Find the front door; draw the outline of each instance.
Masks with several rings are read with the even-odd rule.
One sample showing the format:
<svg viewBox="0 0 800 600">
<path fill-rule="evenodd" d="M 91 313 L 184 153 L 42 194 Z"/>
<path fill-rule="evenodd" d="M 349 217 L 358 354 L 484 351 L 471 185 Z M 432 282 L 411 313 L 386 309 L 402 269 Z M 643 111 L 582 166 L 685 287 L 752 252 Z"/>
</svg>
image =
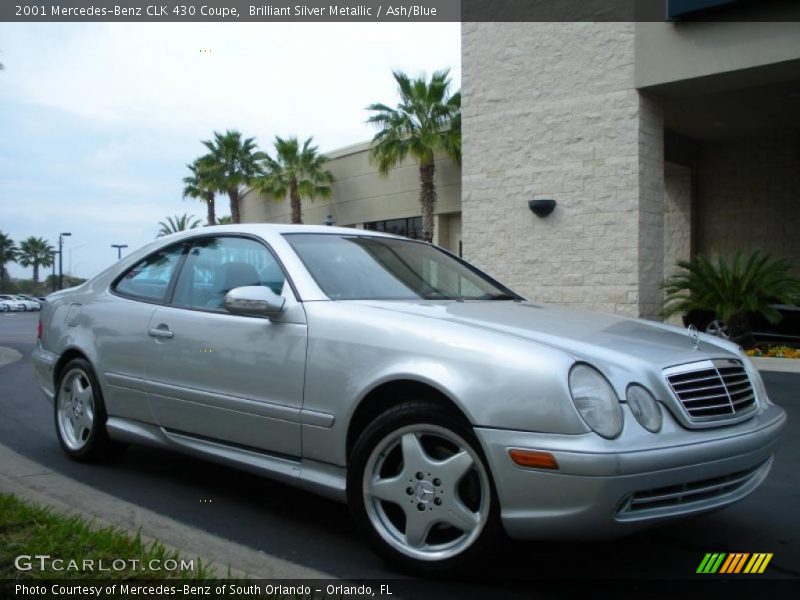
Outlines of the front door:
<svg viewBox="0 0 800 600">
<path fill-rule="evenodd" d="M 148 329 L 153 351 L 146 365 L 145 377 L 148 382 L 148 398 L 159 425 L 169 430 L 289 456 L 300 456 L 300 423 L 307 339 L 305 314 L 274 255 L 263 243 L 250 238 L 229 236 L 206 236 L 193 241 L 177 281 L 171 302 L 155 311 L 151 317 Z M 225 294 L 233 288 L 248 285 L 265 285 L 286 299 L 284 313 L 273 319 L 238 316 L 226 312 L 223 305 Z"/>
</svg>

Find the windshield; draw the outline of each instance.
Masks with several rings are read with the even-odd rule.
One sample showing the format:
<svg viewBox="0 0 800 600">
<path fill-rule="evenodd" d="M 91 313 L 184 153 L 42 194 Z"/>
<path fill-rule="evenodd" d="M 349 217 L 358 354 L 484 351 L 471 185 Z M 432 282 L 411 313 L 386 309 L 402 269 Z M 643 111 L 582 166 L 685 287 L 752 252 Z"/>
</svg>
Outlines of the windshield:
<svg viewBox="0 0 800 600">
<path fill-rule="evenodd" d="M 329 234 L 285 234 L 286 238 L 319 286 L 328 297 L 335 300 L 394 299 L 516 300 L 521 298 L 507 288 L 465 263 L 430 245 L 409 240 L 368 236 Z"/>
</svg>

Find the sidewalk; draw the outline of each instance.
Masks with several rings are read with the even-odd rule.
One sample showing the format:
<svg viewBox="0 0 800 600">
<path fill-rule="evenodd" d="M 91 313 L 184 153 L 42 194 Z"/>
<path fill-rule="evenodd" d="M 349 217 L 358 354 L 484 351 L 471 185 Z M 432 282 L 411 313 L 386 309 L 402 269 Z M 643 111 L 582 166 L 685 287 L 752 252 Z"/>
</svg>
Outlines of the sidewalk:
<svg viewBox="0 0 800 600">
<path fill-rule="evenodd" d="M 0 444 L 0 492 L 11 493 L 22 499 L 32 501 L 64 514 L 79 514 L 103 526 L 114 525 L 126 530 L 133 536 L 140 531 L 143 541 L 158 540 L 170 550 L 177 550 L 186 559 L 199 558 L 204 565 L 211 566 L 219 577 L 227 576 L 230 567 L 230 577 L 266 579 L 333 579 L 331 575 L 274 557 L 192 527 L 99 491 L 46 468 Z"/>
<path fill-rule="evenodd" d="M 800 359 L 776 358 L 752 357 L 751 359 L 758 370 L 762 371 L 792 373 L 800 374 Z"/>
</svg>

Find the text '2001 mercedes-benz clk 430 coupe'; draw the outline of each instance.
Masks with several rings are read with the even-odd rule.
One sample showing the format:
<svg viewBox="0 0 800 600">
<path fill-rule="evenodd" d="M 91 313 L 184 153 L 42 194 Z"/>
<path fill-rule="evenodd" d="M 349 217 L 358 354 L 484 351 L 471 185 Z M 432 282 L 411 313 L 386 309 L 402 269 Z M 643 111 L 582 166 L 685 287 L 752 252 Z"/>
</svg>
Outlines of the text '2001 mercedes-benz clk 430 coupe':
<svg viewBox="0 0 800 600">
<path fill-rule="evenodd" d="M 32 357 L 42 390 L 53 401 L 56 432 L 66 454 L 79 461 L 111 456 L 129 443 L 150 444 L 245 468 L 346 502 L 372 547 L 396 564 L 421 571 L 445 570 L 476 558 L 503 531 L 515 539 L 590 538 L 619 535 L 664 520 L 716 509 L 748 496 L 767 476 L 786 414 L 769 400 L 760 376 L 740 348 L 721 339 L 647 321 L 541 305 L 525 299 L 466 262 L 430 244 L 378 233 L 345 228 L 278 225 L 233 225 L 187 231 L 154 241 L 79 287 L 50 295 L 42 310 L 40 339 Z"/>
</svg>

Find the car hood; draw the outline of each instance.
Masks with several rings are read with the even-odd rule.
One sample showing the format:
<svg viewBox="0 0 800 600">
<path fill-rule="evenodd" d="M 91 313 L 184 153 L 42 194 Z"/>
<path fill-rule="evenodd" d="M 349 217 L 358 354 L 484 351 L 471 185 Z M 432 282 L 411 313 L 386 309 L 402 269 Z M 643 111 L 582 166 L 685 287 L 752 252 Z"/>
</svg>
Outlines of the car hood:
<svg viewBox="0 0 800 600">
<path fill-rule="evenodd" d="M 501 301 L 360 301 L 360 303 L 376 309 L 418 317 L 449 321 L 482 330 L 488 330 L 530 340 L 566 352 L 577 360 L 615 364 L 623 368 L 635 364 L 665 367 L 709 358 L 734 355 L 737 346 L 701 333 L 697 349 L 687 330 L 654 322 L 607 314 L 525 302 Z"/>
</svg>

